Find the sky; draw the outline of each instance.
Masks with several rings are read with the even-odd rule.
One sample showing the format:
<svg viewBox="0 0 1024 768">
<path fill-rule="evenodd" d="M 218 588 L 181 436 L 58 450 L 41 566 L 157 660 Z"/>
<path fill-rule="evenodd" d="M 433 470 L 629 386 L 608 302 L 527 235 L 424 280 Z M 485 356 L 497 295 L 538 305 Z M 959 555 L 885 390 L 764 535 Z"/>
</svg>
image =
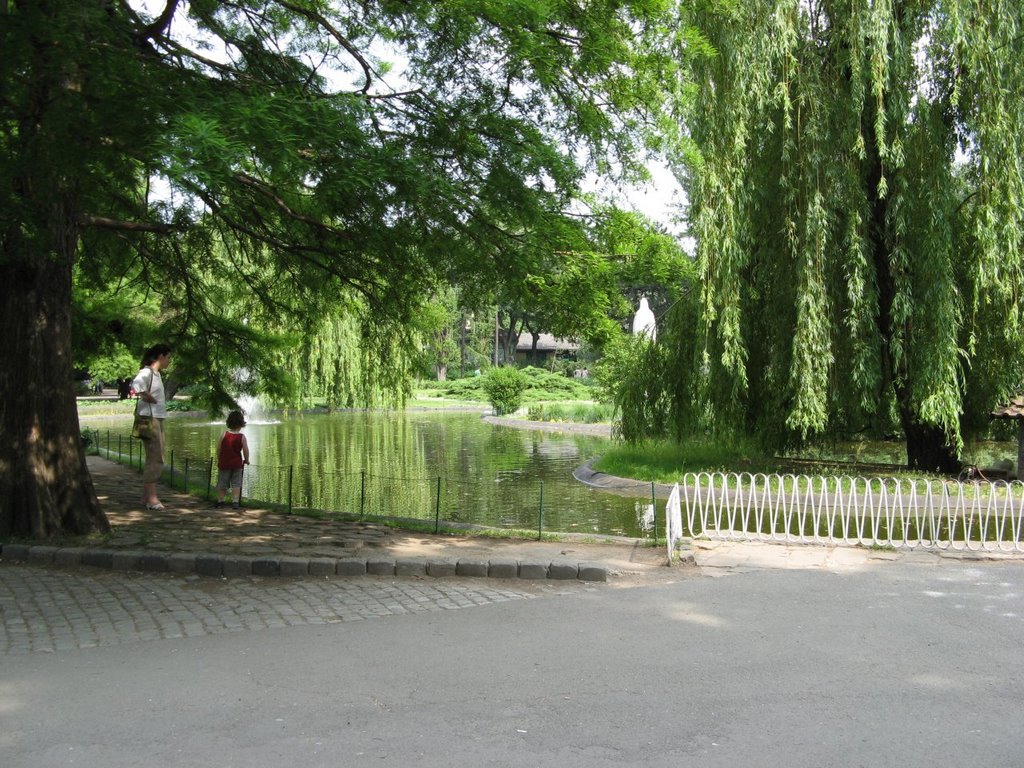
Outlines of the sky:
<svg viewBox="0 0 1024 768">
<path fill-rule="evenodd" d="M 665 164 L 652 160 L 647 166 L 653 180 L 646 185 L 630 188 L 624 192 L 625 199 L 634 209 L 662 225 L 670 232 L 682 236 L 684 229 L 681 219 L 686 196 L 678 181 Z"/>
</svg>

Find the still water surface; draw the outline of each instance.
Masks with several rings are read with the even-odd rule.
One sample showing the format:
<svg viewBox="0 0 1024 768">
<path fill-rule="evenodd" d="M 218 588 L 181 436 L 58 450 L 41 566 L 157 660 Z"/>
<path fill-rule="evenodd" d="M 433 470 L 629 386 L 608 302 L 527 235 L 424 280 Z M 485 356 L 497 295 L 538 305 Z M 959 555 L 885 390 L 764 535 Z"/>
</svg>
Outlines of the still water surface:
<svg viewBox="0 0 1024 768">
<path fill-rule="evenodd" d="M 643 536 L 650 519 L 648 486 L 637 485 L 638 499 L 614 495 L 584 486 L 572 477 L 573 469 L 604 452 L 608 444 L 605 438 L 523 430 L 491 425 L 481 420 L 480 413 L 424 412 L 411 411 L 391 413 L 350 413 L 280 416 L 252 422 L 244 429 L 250 446 L 252 466 L 246 469 L 245 497 L 287 504 L 290 483 L 292 505 L 332 511 L 458 521 L 537 530 Z M 212 456 L 224 427 L 220 421 L 173 418 L 167 422 L 167 448 L 174 451 L 176 468 L 182 466 L 186 457 L 195 468 Z"/>
</svg>

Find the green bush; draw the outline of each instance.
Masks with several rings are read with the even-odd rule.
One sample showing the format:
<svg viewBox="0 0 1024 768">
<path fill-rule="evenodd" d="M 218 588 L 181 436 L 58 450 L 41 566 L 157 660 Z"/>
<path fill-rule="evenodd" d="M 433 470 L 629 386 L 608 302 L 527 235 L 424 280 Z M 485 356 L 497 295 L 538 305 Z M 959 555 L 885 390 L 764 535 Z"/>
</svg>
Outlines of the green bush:
<svg viewBox="0 0 1024 768">
<path fill-rule="evenodd" d="M 569 422 L 587 424 L 611 423 L 612 418 L 612 408 L 605 404 L 578 404 L 569 406 L 557 404 L 541 403 L 528 405 L 528 419 L 532 421 L 549 422 Z"/>
<path fill-rule="evenodd" d="M 519 370 L 525 378 L 526 385 L 522 395 L 522 402 L 527 403 L 556 400 L 590 400 L 595 398 L 595 383 L 588 380 L 577 379 L 559 374 L 554 374 L 539 368 L 528 366 Z M 481 376 L 469 376 L 459 379 L 452 379 L 442 382 L 423 382 L 420 387 L 432 395 L 452 399 L 477 402 L 485 402 L 490 399 L 484 388 L 486 373 Z"/>
<path fill-rule="evenodd" d="M 608 423 L 612 421 L 613 417 L 613 410 L 611 406 L 607 404 L 595 404 L 589 410 L 586 419 L 587 423 Z"/>
<path fill-rule="evenodd" d="M 442 397 L 459 400 L 484 402 L 488 399 L 483 389 L 483 382 L 484 376 L 474 376 L 457 379 L 453 379 L 443 382 L 438 382 L 434 391 Z"/>
<path fill-rule="evenodd" d="M 558 373 L 554 373 L 532 366 L 527 366 L 521 370 L 527 381 L 527 387 L 523 398 L 528 401 L 541 400 L 585 400 L 594 398 L 594 389 L 581 379 L 577 379 Z"/>
<path fill-rule="evenodd" d="M 496 415 L 503 415 L 513 413 L 521 406 L 523 393 L 527 386 L 527 377 L 518 369 L 511 367 L 491 368 L 483 378 L 483 387 Z"/>
<path fill-rule="evenodd" d="M 616 432 L 626 443 L 640 443 L 650 439 L 662 439 L 668 436 L 671 404 L 663 384 L 672 374 L 666 367 L 667 351 L 641 335 L 625 338 L 607 346 L 605 356 L 594 368 L 595 377 L 602 388 L 602 399 L 611 404 L 617 417 Z"/>
</svg>

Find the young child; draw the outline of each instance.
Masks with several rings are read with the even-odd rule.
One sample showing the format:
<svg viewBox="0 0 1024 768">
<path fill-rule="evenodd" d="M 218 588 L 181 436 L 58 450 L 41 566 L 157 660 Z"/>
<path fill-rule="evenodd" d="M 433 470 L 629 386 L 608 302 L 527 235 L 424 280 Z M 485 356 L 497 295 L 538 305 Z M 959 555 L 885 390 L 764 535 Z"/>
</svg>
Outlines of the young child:
<svg viewBox="0 0 1024 768">
<path fill-rule="evenodd" d="M 243 466 L 249 464 L 249 451 L 246 436 L 240 432 L 247 425 L 240 411 L 232 411 L 227 415 L 226 424 L 228 430 L 222 436 L 218 445 L 217 454 L 219 474 L 217 483 L 218 499 L 214 506 L 222 507 L 229 486 L 231 487 L 233 499 L 233 508 L 238 509 L 240 505 Z"/>
</svg>

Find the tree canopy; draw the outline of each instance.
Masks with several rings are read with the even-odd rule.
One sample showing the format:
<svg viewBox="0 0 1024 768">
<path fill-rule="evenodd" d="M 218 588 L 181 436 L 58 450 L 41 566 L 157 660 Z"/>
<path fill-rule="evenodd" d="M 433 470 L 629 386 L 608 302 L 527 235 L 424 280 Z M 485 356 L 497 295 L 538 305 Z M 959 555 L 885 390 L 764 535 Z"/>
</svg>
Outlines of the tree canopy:
<svg viewBox="0 0 1024 768">
<path fill-rule="evenodd" d="M 469 286 L 524 278 L 558 245 L 542 234 L 564 231 L 585 172 L 636 174 L 678 68 L 663 43 L 675 34 L 672 4 L 658 0 L 576 2 L 469 0 L 446 3 L 344 0 L 263 0 L 256 2 L 104 0 L 5 0 L 0 6 L 0 290 L 4 290 L 2 325 L 9 342 L 0 353 L 0 534 L 47 537 L 105 526 L 84 466 L 71 387 L 71 308 L 87 309 L 89 287 L 132 285 L 147 315 L 149 341 L 171 341 L 180 373 L 207 380 L 212 402 L 229 398 L 226 382 L 241 368 L 268 391 L 287 386 L 276 367 L 279 352 L 261 331 L 273 327 L 305 328 L 312 317 L 327 320 L 354 295 L 377 338 L 397 338 L 439 278 Z M 145 334 L 120 330 L 112 318 L 96 325 L 127 347 Z"/>
<path fill-rule="evenodd" d="M 760 0 L 749 2 L 699 4 L 694 19 L 718 54 L 697 63 L 696 82 L 701 94 L 688 127 L 701 155 L 689 167 L 690 224 L 698 245 L 703 333 L 679 365 L 702 373 L 705 395 L 720 425 L 755 432 L 776 445 L 824 434 L 904 434 L 910 466 L 930 470 L 955 468 L 964 435 L 981 426 L 993 405 L 1024 383 L 1024 342 L 1020 297 L 1024 282 L 1024 68 L 1024 6 L 1016 2 L 821 0 Z"/>
</svg>

